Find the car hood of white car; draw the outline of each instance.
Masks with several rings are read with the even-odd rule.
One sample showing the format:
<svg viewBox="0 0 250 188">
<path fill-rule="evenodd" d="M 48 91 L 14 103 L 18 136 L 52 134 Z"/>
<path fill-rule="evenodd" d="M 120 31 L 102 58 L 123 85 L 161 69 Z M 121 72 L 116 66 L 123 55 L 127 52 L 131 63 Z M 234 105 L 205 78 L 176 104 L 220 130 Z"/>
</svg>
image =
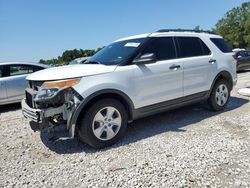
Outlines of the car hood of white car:
<svg viewBox="0 0 250 188">
<path fill-rule="evenodd" d="M 37 81 L 38 81 L 59 80 L 73 78 L 88 76 L 107 73 L 112 72 L 116 69 L 117 66 L 107 66 L 99 64 L 81 64 L 77 65 L 72 65 L 57 67 L 46 69 L 39 71 L 29 75 L 26 79 L 28 80 Z"/>
</svg>

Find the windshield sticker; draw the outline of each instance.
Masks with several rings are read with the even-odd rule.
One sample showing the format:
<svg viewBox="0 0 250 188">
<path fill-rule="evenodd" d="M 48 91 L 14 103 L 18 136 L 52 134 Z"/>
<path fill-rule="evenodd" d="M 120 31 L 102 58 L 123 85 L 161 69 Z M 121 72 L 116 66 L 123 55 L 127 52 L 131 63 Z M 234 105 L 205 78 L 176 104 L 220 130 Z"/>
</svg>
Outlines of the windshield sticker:
<svg viewBox="0 0 250 188">
<path fill-rule="evenodd" d="M 127 43 L 126 42 L 125 47 L 137 47 L 141 44 L 139 43 Z"/>
</svg>

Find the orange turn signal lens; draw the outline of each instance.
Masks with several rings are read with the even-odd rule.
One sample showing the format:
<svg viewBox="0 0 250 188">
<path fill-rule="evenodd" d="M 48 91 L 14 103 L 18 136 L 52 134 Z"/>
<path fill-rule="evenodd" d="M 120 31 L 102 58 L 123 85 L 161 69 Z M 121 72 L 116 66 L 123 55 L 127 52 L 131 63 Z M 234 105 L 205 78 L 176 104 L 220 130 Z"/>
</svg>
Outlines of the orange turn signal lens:
<svg viewBox="0 0 250 188">
<path fill-rule="evenodd" d="M 56 81 L 44 82 L 41 87 L 44 88 L 59 88 L 64 89 L 72 86 L 78 83 L 79 83 L 80 79 L 71 79 L 67 80 L 62 80 Z"/>
</svg>

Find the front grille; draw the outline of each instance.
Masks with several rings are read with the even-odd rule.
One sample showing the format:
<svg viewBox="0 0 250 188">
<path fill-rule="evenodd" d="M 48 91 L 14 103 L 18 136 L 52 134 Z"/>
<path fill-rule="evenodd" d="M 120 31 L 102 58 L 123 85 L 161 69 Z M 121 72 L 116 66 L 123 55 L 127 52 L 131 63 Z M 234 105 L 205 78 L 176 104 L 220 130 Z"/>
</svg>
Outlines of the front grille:
<svg viewBox="0 0 250 188">
<path fill-rule="evenodd" d="M 34 105 L 34 99 L 37 93 L 37 91 L 35 91 L 35 90 L 31 88 L 27 88 L 25 91 L 26 101 L 27 105 L 32 108 L 36 107 Z"/>
<path fill-rule="evenodd" d="M 26 89 L 25 94 L 26 98 L 26 102 L 29 107 L 33 108 L 32 96 Z"/>
</svg>

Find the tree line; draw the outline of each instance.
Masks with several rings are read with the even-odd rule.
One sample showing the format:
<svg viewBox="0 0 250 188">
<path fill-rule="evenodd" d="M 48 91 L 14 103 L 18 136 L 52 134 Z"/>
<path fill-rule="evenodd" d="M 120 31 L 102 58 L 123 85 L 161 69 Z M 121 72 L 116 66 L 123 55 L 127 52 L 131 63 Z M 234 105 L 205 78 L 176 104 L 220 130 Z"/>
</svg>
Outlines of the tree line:
<svg viewBox="0 0 250 188">
<path fill-rule="evenodd" d="M 244 3 L 239 7 L 234 8 L 226 13 L 223 18 L 222 18 L 215 24 L 215 28 L 212 29 L 212 31 L 220 35 L 227 41 L 231 44 L 233 48 L 243 48 L 250 49 L 250 1 Z M 64 51 L 62 55 L 57 58 L 46 60 L 41 59 L 39 63 L 52 64 L 65 64 L 69 62 L 74 59 L 81 57 L 85 57 L 92 56 L 102 48 L 99 48 L 94 50 L 88 49 L 87 50 L 79 49 L 68 50 Z M 199 26 L 195 26 L 195 30 L 202 30 Z"/>
<path fill-rule="evenodd" d="M 216 24 L 214 29 L 213 30 L 220 35 L 227 41 L 235 48 L 245 48 L 250 49 L 250 0 L 249 2 L 241 3 L 243 4 L 239 7 L 234 8 L 226 13 L 224 17 L 219 20 Z"/>
<path fill-rule="evenodd" d="M 92 49 L 85 49 L 87 50 L 79 49 L 67 50 L 63 52 L 61 56 L 58 56 L 58 58 L 55 58 L 47 60 L 42 59 L 38 62 L 40 63 L 47 64 L 59 65 L 62 64 L 66 64 L 71 61 L 77 58 L 83 57 L 87 57 L 92 56 L 102 48 L 98 48 L 94 50 Z"/>
</svg>

